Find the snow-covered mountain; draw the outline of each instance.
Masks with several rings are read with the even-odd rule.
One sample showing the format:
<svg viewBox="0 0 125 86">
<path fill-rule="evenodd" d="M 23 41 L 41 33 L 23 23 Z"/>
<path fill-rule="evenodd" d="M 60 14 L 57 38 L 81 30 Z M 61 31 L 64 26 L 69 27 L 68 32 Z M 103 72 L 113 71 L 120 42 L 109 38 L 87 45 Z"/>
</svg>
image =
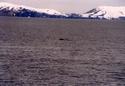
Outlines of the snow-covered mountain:
<svg viewBox="0 0 125 86">
<path fill-rule="evenodd" d="M 54 18 L 59 17 L 65 17 L 66 15 L 62 13 L 52 9 L 44 9 L 34 8 L 26 6 L 21 5 L 17 5 L 4 2 L 0 2 L 0 16 L 15 16 L 30 17 L 56 17 Z"/>
<path fill-rule="evenodd" d="M 93 9 L 89 11 L 84 14 L 83 13 L 83 17 L 88 18 L 93 18 L 106 19 L 113 19 L 122 18 L 123 17 L 124 19 L 125 15 L 125 7 L 120 7 L 106 6 L 100 6 L 97 8 Z"/>
<path fill-rule="evenodd" d="M 10 16 L 25 17 L 35 17 L 50 18 L 64 18 L 83 19 L 85 18 L 90 19 L 96 19 L 94 18 L 99 19 L 125 19 L 125 5 L 124 7 L 120 7 L 106 6 L 100 6 L 87 12 L 83 14 L 78 14 L 74 12 L 75 13 L 69 13 L 71 14 L 65 13 L 65 14 L 52 9 L 43 9 L 28 7 L 29 6 L 17 5 L 13 4 L 4 2 L 0 2 L 0 16 Z"/>
</svg>

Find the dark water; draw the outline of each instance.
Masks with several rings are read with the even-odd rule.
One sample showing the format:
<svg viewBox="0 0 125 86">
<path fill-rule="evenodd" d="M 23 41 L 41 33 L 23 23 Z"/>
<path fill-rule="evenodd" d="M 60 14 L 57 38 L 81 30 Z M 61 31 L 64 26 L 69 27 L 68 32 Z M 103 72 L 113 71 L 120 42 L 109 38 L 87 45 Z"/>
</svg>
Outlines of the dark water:
<svg viewBox="0 0 125 86">
<path fill-rule="evenodd" d="M 125 86 L 125 21 L 115 20 L 107 21 L 109 20 L 79 20 L 43 19 L 12 18 L 6 17 L 0 17 L 0 86 Z"/>
</svg>

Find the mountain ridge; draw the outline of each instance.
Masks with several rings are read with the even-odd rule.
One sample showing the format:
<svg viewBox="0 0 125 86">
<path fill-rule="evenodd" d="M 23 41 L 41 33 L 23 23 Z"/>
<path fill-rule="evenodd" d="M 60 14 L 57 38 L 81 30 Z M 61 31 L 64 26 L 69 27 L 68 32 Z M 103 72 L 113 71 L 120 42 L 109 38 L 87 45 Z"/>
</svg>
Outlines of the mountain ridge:
<svg viewBox="0 0 125 86">
<path fill-rule="evenodd" d="M 116 19 L 120 17 L 125 17 L 125 7 L 119 6 L 121 7 L 109 6 L 100 6 L 98 7 L 93 9 L 89 11 L 84 14 L 83 13 L 83 17 L 95 18 L 104 19 Z"/>
<path fill-rule="evenodd" d="M 53 9 L 43 9 L 30 7 L 29 6 L 19 5 L 8 3 L 4 2 L 0 2 L 0 7 L 6 7 L 4 8 L 9 7 L 11 9 L 13 9 L 18 10 L 22 8 L 26 8 L 34 11 L 47 13 L 50 14 L 58 15 L 62 15 L 63 14 Z"/>
<path fill-rule="evenodd" d="M 87 12 L 82 14 L 78 14 L 74 12 L 75 13 L 66 14 L 68 13 L 62 13 L 53 9 L 45 9 L 35 8 L 27 6 L 22 5 L 18 5 L 5 2 L 0 2 L 0 16 L 10 16 L 25 17 L 35 17 L 50 18 L 68 18 L 73 19 L 71 18 L 76 19 L 110 19 L 108 20 L 113 19 L 125 19 L 125 6 L 121 6 L 117 7 L 113 6 L 100 6 L 91 10 L 90 10 Z"/>
<path fill-rule="evenodd" d="M 1 2 L 0 5 L 0 16 L 10 16 L 25 17 L 35 17 L 50 18 L 64 18 L 65 16 L 66 15 L 62 13 L 52 9 L 43 9 L 35 8 L 27 6 L 22 5 L 10 4 L 12 3 Z"/>
</svg>

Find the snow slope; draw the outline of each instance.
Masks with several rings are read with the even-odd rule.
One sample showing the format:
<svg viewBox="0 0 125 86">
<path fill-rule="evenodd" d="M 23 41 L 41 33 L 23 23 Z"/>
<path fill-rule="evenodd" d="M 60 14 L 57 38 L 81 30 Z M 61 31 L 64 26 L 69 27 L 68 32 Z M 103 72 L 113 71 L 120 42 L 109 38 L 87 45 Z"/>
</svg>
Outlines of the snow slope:
<svg viewBox="0 0 125 86">
<path fill-rule="evenodd" d="M 87 18 L 87 19 L 91 18 L 91 19 L 95 18 L 100 19 L 125 19 L 125 6 L 118 7 L 110 6 L 100 6 L 87 12 L 83 14 L 78 14 L 74 12 L 75 13 L 68 14 L 66 13 L 64 14 L 55 10 L 51 9 L 43 9 L 30 7 L 22 5 L 17 5 L 9 3 L 4 2 L 0 2 L 0 16 L 10 16 L 25 17 L 35 17 L 50 18 L 71 18 L 78 19 L 83 18 L 81 19 Z"/>
<path fill-rule="evenodd" d="M 29 7 L 28 6 L 18 5 L 13 4 L 4 2 L 0 2 L 0 10 L 7 8 L 5 9 L 10 10 L 12 10 L 17 11 L 23 9 L 23 8 L 34 11 L 41 13 L 44 13 L 52 15 L 65 15 L 55 10 L 51 9 L 42 9 Z"/>
<path fill-rule="evenodd" d="M 125 17 L 125 7 L 120 7 L 106 6 L 100 6 L 97 8 L 93 9 L 89 11 L 84 14 L 83 13 L 83 17 L 94 18 L 107 19 L 113 19 L 121 17 Z"/>
</svg>

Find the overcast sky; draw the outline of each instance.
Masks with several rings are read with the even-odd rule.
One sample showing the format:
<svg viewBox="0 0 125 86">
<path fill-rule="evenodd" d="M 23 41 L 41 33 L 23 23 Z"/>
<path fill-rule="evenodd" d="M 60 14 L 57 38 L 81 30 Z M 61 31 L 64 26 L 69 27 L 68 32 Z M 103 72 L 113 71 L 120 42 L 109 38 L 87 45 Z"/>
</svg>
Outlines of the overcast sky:
<svg viewBox="0 0 125 86">
<path fill-rule="evenodd" d="M 125 6 L 125 0 L 0 0 L 2 2 L 9 2 L 17 4 L 26 5 L 38 8 L 49 8 L 54 9 L 61 12 L 67 12 L 71 13 L 69 12 L 83 13 L 91 9 L 92 8 L 93 8 L 104 5 L 117 6 Z"/>
</svg>

